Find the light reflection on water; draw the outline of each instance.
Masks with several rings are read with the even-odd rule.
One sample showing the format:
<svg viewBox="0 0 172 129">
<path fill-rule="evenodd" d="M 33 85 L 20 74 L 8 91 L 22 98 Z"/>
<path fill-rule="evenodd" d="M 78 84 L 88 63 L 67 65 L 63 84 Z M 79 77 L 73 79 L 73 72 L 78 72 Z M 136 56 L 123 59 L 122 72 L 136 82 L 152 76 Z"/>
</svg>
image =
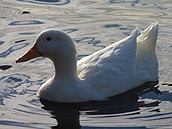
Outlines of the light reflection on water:
<svg viewBox="0 0 172 129">
<path fill-rule="evenodd" d="M 13 1 L 3 0 L 1 8 L 6 11 L 1 11 L 0 32 L 0 57 L 1 61 L 0 68 L 0 128 L 6 128 L 10 127 L 15 128 L 34 128 L 38 129 L 43 128 L 63 128 L 55 125 L 57 124 L 56 119 L 51 119 L 52 115 L 51 115 L 41 108 L 43 106 L 36 97 L 36 93 L 41 84 L 45 82 L 49 77 L 53 75 L 53 68 L 51 62 L 44 58 L 39 58 L 24 64 L 14 64 L 15 59 L 20 55 L 27 51 L 32 45 L 37 34 L 44 29 L 55 28 L 62 30 L 70 35 L 76 43 L 78 54 L 78 59 L 88 55 L 108 45 L 125 37 L 131 33 L 131 31 L 137 27 L 142 30 L 154 21 L 159 21 L 160 27 L 157 48 L 157 52 L 160 65 L 160 89 L 164 95 L 159 96 L 151 92 L 141 95 L 138 100 L 136 93 L 134 96 L 126 98 L 127 97 L 120 98 L 120 103 L 115 98 L 110 101 L 97 103 L 87 106 L 76 108 L 70 108 L 74 115 L 72 119 L 68 116 L 62 118 L 66 121 L 76 125 L 82 125 L 76 127 L 84 129 L 123 128 L 137 128 L 170 127 L 172 120 L 172 88 L 170 85 L 172 81 L 172 74 L 171 40 L 172 26 L 171 17 L 172 3 L 168 0 L 161 1 L 133 0 L 95 0 L 91 1 L 85 0 L 28 0 L 19 0 Z M 69 107 L 63 108 L 66 106 L 57 104 L 56 115 L 60 112 L 61 115 L 70 114 Z M 25 14 L 21 12 L 26 10 L 30 13 Z M 63 118 L 70 118 L 67 120 Z M 44 108 L 50 108 L 45 106 Z M 23 7 L 21 8 L 21 3 Z M 75 121 L 80 119 L 80 121 Z"/>
</svg>

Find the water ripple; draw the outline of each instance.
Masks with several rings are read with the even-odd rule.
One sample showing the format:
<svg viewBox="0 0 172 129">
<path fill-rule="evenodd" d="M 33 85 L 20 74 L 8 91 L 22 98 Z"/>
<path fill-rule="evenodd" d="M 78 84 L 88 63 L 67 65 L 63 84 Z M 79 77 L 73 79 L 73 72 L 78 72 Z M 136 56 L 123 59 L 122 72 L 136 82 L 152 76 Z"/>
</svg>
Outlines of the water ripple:
<svg viewBox="0 0 172 129">
<path fill-rule="evenodd" d="M 121 3 L 131 3 L 132 5 L 135 4 L 139 3 L 141 1 L 139 0 L 109 0 L 110 3 L 116 3 L 114 4 Z"/>
<path fill-rule="evenodd" d="M 93 44 L 93 46 L 95 46 L 102 41 L 98 40 L 97 40 L 93 37 L 79 37 L 81 38 L 76 38 L 73 40 L 77 43 L 82 43 Z"/>
<path fill-rule="evenodd" d="M 66 30 L 62 30 L 67 33 L 71 33 L 79 30 L 80 29 L 64 29 Z"/>
<path fill-rule="evenodd" d="M 15 95 L 18 94 L 24 94 L 22 93 L 27 91 L 26 90 L 24 87 L 28 87 L 27 86 L 31 84 L 31 81 L 29 76 L 20 74 L 12 74 L 10 75 L 2 76 L 0 79 L 0 94 L 1 104 L 3 104 L 3 102 L 1 102 L 5 99 L 4 98 L 9 96 L 13 94 Z M 22 85 L 23 87 L 20 87 Z M 18 88 L 19 86 L 20 88 Z"/>
<path fill-rule="evenodd" d="M 1 65 L 0 68 L 2 70 L 6 70 L 12 67 L 11 65 Z"/>
<path fill-rule="evenodd" d="M 17 1 L 23 2 L 27 2 L 37 4 L 50 5 L 65 5 L 70 3 L 70 0 L 19 0 Z"/>
<path fill-rule="evenodd" d="M 44 24 L 46 22 L 43 22 L 35 20 L 24 20 L 20 21 L 14 21 L 8 24 L 13 26 L 18 25 L 29 25 L 40 24 Z"/>
<path fill-rule="evenodd" d="M 118 24 L 107 24 L 102 26 L 104 27 L 102 28 L 118 28 L 122 25 Z"/>
<path fill-rule="evenodd" d="M 134 117 L 133 117 L 129 119 L 134 119 L 147 118 L 151 118 L 151 119 L 155 117 L 155 119 L 160 119 L 156 117 L 164 118 L 164 115 L 166 119 L 166 116 L 172 115 L 172 112 L 168 112 L 170 113 L 163 113 L 151 114 L 153 115 L 150 114 L 142 116 Z M 170 117 L 171 119 L 172 117 L 172 116 Z"/>
<path fill-rule="evenodd" d="M 27 128 L 28 127 L 29 128 L 40 129 L 42 128 L 36 128 L 32 126 L 35 124 L 40 124 L 38 123 L 32 123 L 20 122 L 5 120 L 1 120 L 1 125 L 6 125 L 16 127 L 23 127 Z"/>
<path fill-rule="evenodd" d="M 0 57 L 3 58 L 5 58 L 13 52 L 17 50 L 21 49 L 29 45 L 31 43 L 21 43 L 23 44 L 19 44 L 11 46 L 10 48 L 1 53 L 0 52 Z"/>
<path fill-rule="evenodd" d="M 0 41 L 0 45 L 4 44 L 5 42 L 4 41 Z"/>
<path fill-rule="evenodd" d="M 23 32 L 18 34 L 22 35 L 32 35 L 36 33 L 33 32 Z"/>
<path fill-rule="evenodd" d="M 4 86 L 11 87 L 17 87 L 24 83 L 26 83 L 30 82 L 30 77 L 26 75 L 20 74 L 10 74 L 12 75 L 7 75 L 0 78 L 0 82 L 3 83 Z"/>
</svg>

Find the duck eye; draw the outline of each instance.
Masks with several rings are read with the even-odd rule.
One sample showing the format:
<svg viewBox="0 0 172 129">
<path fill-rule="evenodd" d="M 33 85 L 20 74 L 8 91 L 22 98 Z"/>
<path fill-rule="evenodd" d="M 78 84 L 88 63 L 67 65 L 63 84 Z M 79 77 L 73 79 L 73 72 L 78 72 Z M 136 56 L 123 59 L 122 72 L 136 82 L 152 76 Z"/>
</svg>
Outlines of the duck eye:
<svg viewBox="0 0 172 129">
<path fill-rule="evenodd" d="M 49 41 L 52 39 L 49 37 L 47 37 L 46 40 Z"/>
</svg>

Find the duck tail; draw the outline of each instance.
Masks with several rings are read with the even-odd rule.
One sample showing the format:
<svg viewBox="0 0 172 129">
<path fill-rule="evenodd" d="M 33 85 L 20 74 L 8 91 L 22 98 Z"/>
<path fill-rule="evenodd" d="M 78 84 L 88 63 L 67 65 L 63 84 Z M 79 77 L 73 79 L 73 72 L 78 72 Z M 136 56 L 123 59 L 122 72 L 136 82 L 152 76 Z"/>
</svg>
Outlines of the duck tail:
<svg viewBox="0 0 172 129">
<path fill-rule="evenodd" d="M 156 42 L 158 34 L 158 22 L 156 22 L 152 24 L 147 28 L 143 31 L 139 37 L 137 37 L 137 45 L 136 60 L 136 64 L 137 70 L 145 70 L 150 72 L 150 76 L 148 80 L 149 81 L 157 81 L 158 77 L 158 62 L 155 51 Z"/>
<path fill-rule="evenodd" d="M 153 55 L 155 55 L 155 49 L 158 33 L 158 22 L 154 22 L 156 23 L 153 23 L 142 32 L 140 36 L 137 37 L 137 43 L 138 47 L 140 47 L 144 48 Z"/>
</svg>

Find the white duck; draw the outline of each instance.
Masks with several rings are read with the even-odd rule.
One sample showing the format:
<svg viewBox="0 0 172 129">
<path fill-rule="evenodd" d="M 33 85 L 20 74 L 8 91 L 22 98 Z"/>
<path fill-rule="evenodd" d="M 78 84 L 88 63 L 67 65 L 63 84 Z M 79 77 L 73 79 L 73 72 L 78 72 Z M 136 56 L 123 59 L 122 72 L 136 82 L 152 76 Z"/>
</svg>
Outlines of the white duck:
<svg viewBox="0 0 172 129">
<path fill-rule="evenodd" d="M 55 75 L 50 79 L 43 84 L 40 88 L 37 95 L 42 99 L 59 102 L 83 102 L 93 100 L 104 100 L 111 96 L 119 94 L 136 87 L 146 82 L 151 81 L 157 81 L 158 77 L 158 62 L 155 53 L 155 48 L 158 31 L 158 23 L 154 23 L 147 28 L 138 38 L 137 35 L 137 29 L 132 32 L 131 35 L 122 40 L 115 43 L 86 57 L 83 58 L 77 62 L 76 53 L 76 49 L 73 40 L 69 36 L 64 33 L 60 31 L 54 30 L 46 30 L 40 33 L 36 39 L 34 46 L 25 54 L 17 59 L 16 63 L 27 61 L 34 58 L 42 56 L 47 57 L 53 61 L 55 68 Z"/>
</svg>

